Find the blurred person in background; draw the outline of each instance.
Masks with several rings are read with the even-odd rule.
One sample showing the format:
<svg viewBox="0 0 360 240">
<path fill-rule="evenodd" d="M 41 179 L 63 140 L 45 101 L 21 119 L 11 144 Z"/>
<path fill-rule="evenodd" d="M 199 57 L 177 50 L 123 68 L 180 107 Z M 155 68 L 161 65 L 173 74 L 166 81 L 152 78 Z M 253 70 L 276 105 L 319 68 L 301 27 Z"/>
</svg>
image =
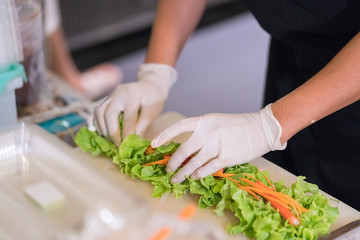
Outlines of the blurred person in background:
<svg viewBox="0 0 360 240">
<path fill-rule="evenodd" d="M 360 171 L 360 100 L 360 1 L 354 1 L 275 1 L 249 0 L 245 1 L 263 28 L 272 35 L 270 49 L 264 103 L 265 107 L 258 112 L 245 114 L 221 114 L 215 113 L 182 120 L 166 129 L 153 139 L 152 146 L 157 147 L 165 143 L 177 135 L 187 132 L 192 132 L 191 137 L 179 147 L 170 160 L 167 167 L 168 171 L 176 171 L 185 159 L 196 152 L 198 154 L 172 177 L 172 182 L 182 182 L 186 176 L 201 178 L 213 173 L 222 168 L 245 163 L 263 155 L 271 161 L 297 175 L 305 175 L 310 182 L 318 184 L 321 189 L 360 210 L 360 202 L 357 197 L 360 187 L 357 183 L 357 176 Z M 175 64 L 188 38 L 194 30 L 204 11 L 206 4 L 205 0 L 192 1 L 188 0 L 160 0 L 145 62 L 139 69 L 136 82 L 119 85 L 108 98 L 95 109 L 94 122 L 98 132 L 119 145 L 120 137 L 118 119 L 119 113 L 124 112 L 124 135 L 135 133 L 142 135 L 151 123 L 161 112 L 171 87 L 177 79 Z"/>
<path fill-rule="evenodd" d="M 76 66 L 68 49 L 61 24 L 59 4 L 57 0 L 44 0 L 45 26 L 45 34 L 47 41 L 48 49 L 48 60 L 50 69 L 71 85 L 71 86 L 91 99 L 95 100 L 103 96 L 121 82 L 122 78 L 122 73 L 120 69 L 111 63 L 104 63 L 93 67 L 84 72 L 80 72 Z"/>
</svg>

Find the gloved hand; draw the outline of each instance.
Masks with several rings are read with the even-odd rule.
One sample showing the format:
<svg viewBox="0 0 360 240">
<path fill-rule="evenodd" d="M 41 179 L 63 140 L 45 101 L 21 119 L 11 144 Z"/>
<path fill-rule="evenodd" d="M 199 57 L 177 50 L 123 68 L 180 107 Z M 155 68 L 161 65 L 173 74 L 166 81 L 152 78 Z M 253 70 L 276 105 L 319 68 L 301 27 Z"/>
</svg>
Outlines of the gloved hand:
<svg viewBox="0 0 360 240">
<path fill-rule="evenodd" d="M 141 64 L 137 76 L 137 82 L 118 85 L 116 89 L 98 106 L 94 109 L 94 125 L 99 133 L 120 146 L 121 141 L 118 117 L 123 111 L 124 115 L 123 136 L 124 137 L 135 132 L 141 136 L 146 130 L 155 118 L 161 113 L 164 104 L 167 98 L 170 87 L 175 83 L 177 76 L 177 72 L 173 67 L 163 64 Z"/>
<path fill-rule="evenodd" d="M 196 179 L 204 177 L 213 173 L 225 167 L 229 167 L 238 164 L 242 164 L 261 156 L 271 150 L 282 150 L 286 148 L 286 143 L 280 144 L 280 138 L 282 131 L 281 126 L 274 116 L 271 110 L 271 103 L 257 113 L 243 114 L 208 114 L 198 117 L 184 119 L 167 128 L 152 140 L 151 147 L 158 147 L 164 144 L 176 136 L 185 132 L 193 132 L 190 138 L 180 146 L 170 159 L 167 166 L 167 171 L 175 171 L 183 162 L 188 157 L 192 154 L 198 152 L 186 165 L 173 176 L 172 182 L 181 182 L 185 180 L 186 176 L 190 176 Z"/>
</svg>

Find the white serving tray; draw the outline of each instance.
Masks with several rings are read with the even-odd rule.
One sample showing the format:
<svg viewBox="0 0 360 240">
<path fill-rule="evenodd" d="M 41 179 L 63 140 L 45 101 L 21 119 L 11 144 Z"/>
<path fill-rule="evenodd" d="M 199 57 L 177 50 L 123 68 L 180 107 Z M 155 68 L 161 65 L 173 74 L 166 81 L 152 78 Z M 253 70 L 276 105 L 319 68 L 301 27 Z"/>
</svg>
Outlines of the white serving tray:
<svg viewBox="0 0 360 240">
<path fill-rule="evenodd" d="M 97 169 L 84 158 L 85 153 L 77 153 L 68 145 L 36 125 L 24 125 L 0 133 L 0 240 L 11 239 L 71 239 L 64 236 L 79 236 L 75 239 L 89 239 L 86 234 L 93 237 L 100 231 L 104 232 L 116 229 L 126 236 L 126 232 L 137 230 L 141 220 L 145 221 L 149 212 L 145 201 L 138 197 L 134 192 L 127 189 L 120 184 L 116 184 L 101 170 Z M 51 210 L 44 210 L 40 207 L 23 192 L 25 187 L 45 180 L 66 196 L 65 203 Z"/>
</svg>

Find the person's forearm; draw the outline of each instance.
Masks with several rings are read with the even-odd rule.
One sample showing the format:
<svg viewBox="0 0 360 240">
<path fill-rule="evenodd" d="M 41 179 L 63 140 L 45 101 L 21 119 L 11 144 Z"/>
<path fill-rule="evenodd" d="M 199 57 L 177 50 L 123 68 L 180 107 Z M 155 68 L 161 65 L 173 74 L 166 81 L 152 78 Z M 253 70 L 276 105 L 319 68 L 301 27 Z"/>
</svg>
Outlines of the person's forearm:
<svg viewBox="0 0 360 240">
<path fill-rule="evenodd" d="M 331 60 L 329 64 L 313 77 L 301 86 L 277 101 L 272 106 L 272 111 L 282 127 L 281 143 L 285 142 L 302 129 L 336 111 L 359 100 L 360 98 L 360 32 Z"/>
<path fill-rule="evenodd" d="M 160 0 L 158 4 L 157 12 L 145 61 L 145 63 L 160 63 L 174 66 L 179 55 L 186 41 L 195 28 L 204 11 L 206 3 L 206 0 Z"/>
</svg>

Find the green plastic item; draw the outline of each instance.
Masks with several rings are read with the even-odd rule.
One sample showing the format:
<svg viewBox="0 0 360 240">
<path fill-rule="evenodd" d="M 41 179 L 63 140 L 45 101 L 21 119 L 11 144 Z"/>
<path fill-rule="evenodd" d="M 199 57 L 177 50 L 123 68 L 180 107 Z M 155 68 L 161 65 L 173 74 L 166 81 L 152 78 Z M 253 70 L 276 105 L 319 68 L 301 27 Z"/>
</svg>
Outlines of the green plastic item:
<svg viewBox="0 0 360 240">
<path fill-rule="evenodd" d="M 5 92 L 7 88 L 8 83 L 16 78 L 21 77 L 25 83 L 27 81 L 23 65 L 19 63 L 14 63 L 4 67 L 0 67 L 0 94 Z"/>
</svg>

